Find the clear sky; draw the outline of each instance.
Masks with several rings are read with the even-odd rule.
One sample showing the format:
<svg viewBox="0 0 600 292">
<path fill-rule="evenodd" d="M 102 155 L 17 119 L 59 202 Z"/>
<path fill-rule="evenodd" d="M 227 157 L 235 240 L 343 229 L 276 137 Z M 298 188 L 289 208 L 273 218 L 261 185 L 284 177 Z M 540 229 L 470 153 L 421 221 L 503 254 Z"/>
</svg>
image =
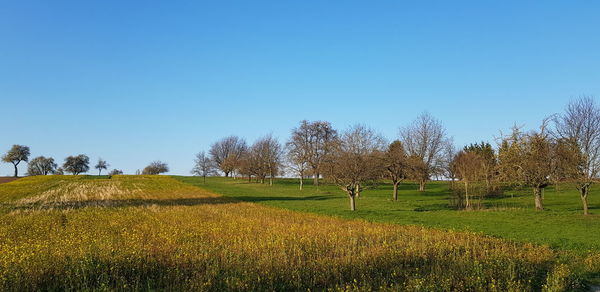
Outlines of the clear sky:
<svg viewBox="0 0 600 292">
<path fill-rule="evenodd" d="M 165 160 L 171 167 L 171 174 L 188 174 L 193 165 L 194 155 L 221 137 L 234 134 L 252 140 L 271 132 L 283 142 L 301 119 L 331 121 L 336 128 L 343 129 L 355 123 L 368 124 L 390 139 L 397 137 L 399 127 L 407 124 L 424 110 L 442 120 L 457 146 L 483 140 L 490 141 L 516 122 L 534 129 L 545 116 L 560 111 L 571 98 L 582 94 L 600 96 L 600 2 L 596 1 L 285 1 L 54 1 L 0 0 L 0 125 L 0 151 L 7 151 L 13 143 L 31 146 L 32 156 L 51 156 L 62 162 L 67 155 L 85 153 L 95 162 L 100 156 L 116 168 L 132 173 L 154 160 Z M 11 165 L 1 164 L 0 175 L 11 175 Z"/>
</svg>

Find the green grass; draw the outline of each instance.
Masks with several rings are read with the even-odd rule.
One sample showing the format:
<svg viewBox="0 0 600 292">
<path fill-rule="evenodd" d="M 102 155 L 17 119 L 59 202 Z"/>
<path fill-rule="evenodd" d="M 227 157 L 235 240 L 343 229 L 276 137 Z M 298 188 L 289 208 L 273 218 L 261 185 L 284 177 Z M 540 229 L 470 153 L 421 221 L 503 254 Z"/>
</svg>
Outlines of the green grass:
<svg viewBox="0 0 600 292">
<path fill-rule="evenodd" d="M 26 177 L 0 186 L 0 291 L 330 291 L 573 291 L 584 291 L 600 271 L 600 253 L 581 256 L 569 251 L 555 250 L 545 246 L 517 243 L 469 232 L 447 231 L 431 228 L 343 219 L 265 206 L 260 203 L 350 217 L 378 218 L 377 202 L 391 206 L 389 214 L 464 213 L 445 209 L 443 185 L 429 194 L 418 194 L 403 204 L 413 206 L 402 211 L 401 203 L 387 202 L 382 189 L 365 192 L 360 201 L 360 212 L 348 212 L 346 198 L 330 185 L 318 190 L 309 186 L 305 192 L 298 192 L 292 180 L 282 180 L 272 187 L 224 179 L 211 179 L 207 186 L 237 195 L 234 200 L 183 182 L 199 185 L 201 180 L 194 178 L 159 176 L 115 176 L 111 178 L 86 176 Z"/>
<path fill-rule="evenodd" d="M 399 200 L 395 202 L 391 200 L 392 186 L 388 184 L 380 184 L 376 188 L 365 190 L 357 201 L 357 211 L 349 211 L 349 200 L 339 188 L 329 185 L 323 185 L 318 188 L 312 185 L 311 181 L 307 180 L 303 191 L 298 190 L 298 180 L 288 179 L 278 179 L 273 186 L 251 183 L 246 180 L 216 177 L 208 178 L 206 184 L 199 177 L 175 177 L 181 181 L 195 185 L 217 193 L 243 201 L 254 202 L 298 211 L 309 212 L 353 219 L 358 218 L 376 222 L 416 225 L 446 229 L 473 231 L 514 241 L 548 245 L 553 248 L 575 251 L 582 254 L 600 251 L 600 186 L 594 187 L 590 195 L 590 211 L 593 215 L 585 216 L 581 215 L 581 207 L 578 192 L 571 186 L 561 186 L 558 191 L 552 186 L 545 191 L 545 211 L 535 211 L 531 191 L 527 189 L 508 191 L 501 197 L 483 200 L 485 206 L 484 210 L 468 211 L 452 209 L 449 203 L 451 194 L 447 182 L 431 182 L 424 193 L 418 192 L 415 184 L 405 183 L 400 186 Z"/>
</svg>

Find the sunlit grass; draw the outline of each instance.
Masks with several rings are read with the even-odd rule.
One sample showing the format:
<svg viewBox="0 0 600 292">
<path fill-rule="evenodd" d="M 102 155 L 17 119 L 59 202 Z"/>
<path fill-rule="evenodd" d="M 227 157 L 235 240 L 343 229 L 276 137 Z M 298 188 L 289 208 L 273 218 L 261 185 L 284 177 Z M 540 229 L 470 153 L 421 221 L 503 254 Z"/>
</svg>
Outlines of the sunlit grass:
<svg viewBox="0 0 600 292">
<path fill-rule="evenodd" d="M 580 199 L 574 186 L 560 185 L 558 189 L 549 186 L 545 193 L 545 211 L 539 212 L 534 210 L 533 196 L 531 190 L 527 188 L 506 191 L 502 196 L 483 199 L 484 208 L 480 210 L 466 211 L 457 209 L 450 204 L 451 193 L 446 182 L 431 182 L 424 193 L 418 192 L 418 186 L 410 182 L 403 183 L 400 187 L 398 202 L 392 201 L 392 184 L 380 184 L 375 188 L 367 188 L 357 201 L 357 212 L 349 211 L 348 198 L 338 187 L 324 184 L 317 188 L 307 179 L 303 191 L 299 191 L 297 180 L 287 179 L 276 180 L 273 186 L 251 183 L 241 179 L 208 178 L 206 184 L 198 177 L 175 177 L 180 180 L 235 199 L 306 212 L 337 216 L 342 218 L 361 219 L 376 222 L 405 224 L 447 229 L 473 231 L 511 240 L 549 245 L 554 248 L 575 251 L 581 254 L 600 251 L 600 224 L 600 184 L 593 186 L 589 199 L 591 216 L 582 215 Z"/>
<path fill-rule="evenodd" d="M 3 213 L 0 217 L 0 291 L 44 290 L 246 290 L 310 290 L 330 289 L 353 290 L 382 289 L 420 291 L 476 290 L 505 291 L 527 291 L 545 288 L 557 291 L 580 287 L 579 277 L 598 268 L 594 258 L 565 260 L 565 255 L 544 246 L 514 243 L 466 232 L 443 231 L 414 226 L 374 223 L 361 220 L 349 220 L 279 209 L 218 196 L 168 177 L 156 176 L 116 176 L 111 179 L 89 179 L 85 177 L 56 177 L 28 178 L 0 186 L 0 201 L 3 205 Z"/>
</svg>

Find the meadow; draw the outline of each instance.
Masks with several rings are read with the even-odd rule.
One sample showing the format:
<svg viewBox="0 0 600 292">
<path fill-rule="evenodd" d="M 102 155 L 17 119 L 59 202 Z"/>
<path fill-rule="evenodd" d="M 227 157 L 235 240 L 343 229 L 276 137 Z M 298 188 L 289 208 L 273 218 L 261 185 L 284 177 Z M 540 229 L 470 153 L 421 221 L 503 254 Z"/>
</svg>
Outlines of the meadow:
<svg viewBox="0 0 600 292">
<path fill-rule="evenodd" d="M 308 209 L 313 201 L 318 205 L 334 203 L 318 197 L 291 198 L 276 200 L 272 193 L 264 193 L 262 199 L 247 193 L 235 198 L 225 197 L 206 189 L 233 188 L 260 190 L 263 186 L 243 185 L 223 179 L 211 180 L 204 189 L 189 184 L 201 182 L 195 178 L 175 178 L 160 176 L 121 176 L 105 177 L 83 176 L 41 176 L 26 178 L 0 185 L 0 291 L 60 290 L 126 291 L 135 290 L 242 291 L 327 290 L 487 291 L 563 291 L 586 289 L 586 279 L 600 271 L 599 256 L 594 254 L 582 255 L 541 245 L 499 239 L 472 232 L 443 230 L 425 227 L 373 222 L 361 219 L 347 219 L 282 209 L 255 203 L 259 201 L 281 206 L 292 204 Z M 292 185 L 283 180 L 272 188 L 292 189 Z M 344 197 L 321 189 L 318 196 Z M 366 209 L 369 193 L 365 192 L 359 208 Z"/>
<path fill-rule="evenodd" d="M 361 219 L 373 222 L 392 223 L 456 230 L 470 231 L 515 241 L 547 245 L 555 249 L 568 250 L 583 254 L 600 251 L 600 223 L 600 185 L 593 186 L 589 198 L 591 215 L 585 217 L 581 213 L 581 205 L 578 193 L 574 186 L 564 184 L 548 187 L 545 192 L 545 211 L 535 211 L 532 191 L 528 188 L 507 189 L 504 194 L 481 200 L 482 208 L 478 210 L 466 211 L 455 208 L 452 204 L 452 193 L 447 182 L 434 181 L 428 184 L 425 192 L 419 192 L 416 184 L 407 181 L 400 185 L 398 201 L 392 201 L 392 184 L 381 183 L 374 187 L 366 188 L 357 200 L 357 211 L 349 211 L 347 196 L 336 186 L 324 184 L 318 187 L 314 186 L 311 180 L 305 180 L 303 191 L 298 190 L 298 179 L 282 179 L 275 181 L 273 186 L 251 183 L 246 180 L 217 177 L 209 177 L 205 184 L 201 178 L 193 177 L 175 177 L 180 180 L 235 199 L 305 212 L 309 212 L 351 219 Z"/>
</svg>

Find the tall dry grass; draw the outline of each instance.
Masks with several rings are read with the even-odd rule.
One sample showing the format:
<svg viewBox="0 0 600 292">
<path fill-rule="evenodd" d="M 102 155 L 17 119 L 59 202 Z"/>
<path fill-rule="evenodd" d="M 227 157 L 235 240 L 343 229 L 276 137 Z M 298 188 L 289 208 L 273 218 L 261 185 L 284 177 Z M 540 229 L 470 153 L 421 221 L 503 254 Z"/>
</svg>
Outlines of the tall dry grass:
<svg viewBox="0 0 600 292">
<path fill-rule="evenodd" d="M 557 253 L 549 248 L 525 244 L 518 244 L 470 233 L 442 231 L 417 227 L 379 224 L 299 213 L 230 200 L 178 182 L 168 177 L 117 176 L 112 179 L 98 180 L 65 177 L 47 178 L 31 178 L 7 184 L 8 188 L 0 187 L 0 201 L 5 205 L 0 219 L 0 291 L 49 290 L 183 290 L 205 291 L 326 290 L 487 291 L 559 291 L 580 288 L 580 283 L 571 266 L 562 264 Z"/>
</svg>

